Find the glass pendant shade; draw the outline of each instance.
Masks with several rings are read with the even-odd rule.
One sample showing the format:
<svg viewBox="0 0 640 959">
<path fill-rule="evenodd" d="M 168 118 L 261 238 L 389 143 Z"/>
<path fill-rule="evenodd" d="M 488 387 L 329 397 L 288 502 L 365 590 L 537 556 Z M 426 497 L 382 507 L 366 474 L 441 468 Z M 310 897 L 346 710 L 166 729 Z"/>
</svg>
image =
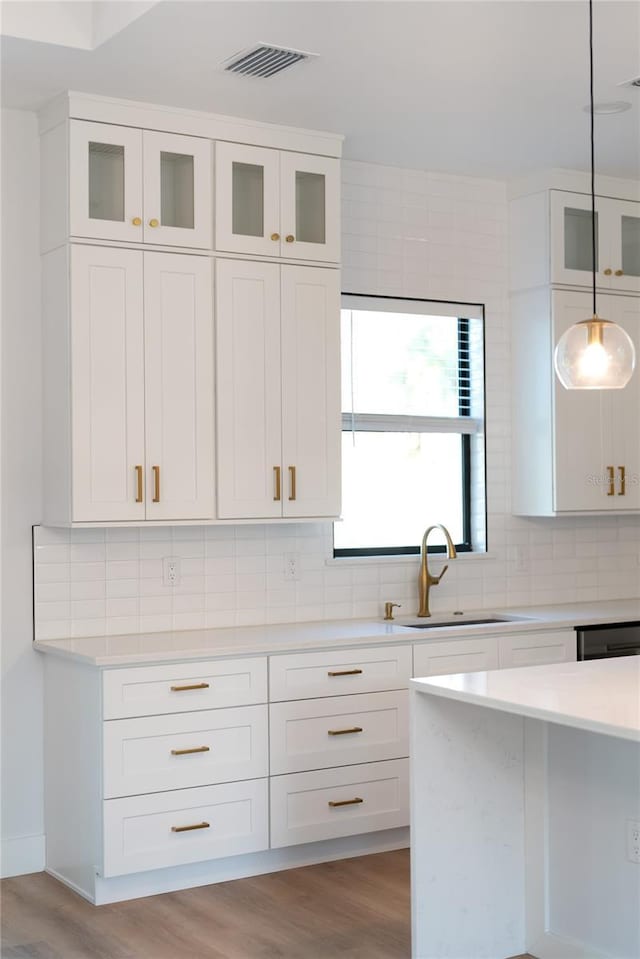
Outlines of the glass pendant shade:
<svg viewBox="0 0 640 959">
<path fill-rule="evenodd" d="M 595 315 L 591 318 L 574 324 L 562 335 L 556 347 L 554 357 L 555 370 L 560 381 L 566 389 L 620 389 L 625 387 L 633 374 L 636 359 L 634 343 L 624 329 L 612 322 Z"/>
</svg>

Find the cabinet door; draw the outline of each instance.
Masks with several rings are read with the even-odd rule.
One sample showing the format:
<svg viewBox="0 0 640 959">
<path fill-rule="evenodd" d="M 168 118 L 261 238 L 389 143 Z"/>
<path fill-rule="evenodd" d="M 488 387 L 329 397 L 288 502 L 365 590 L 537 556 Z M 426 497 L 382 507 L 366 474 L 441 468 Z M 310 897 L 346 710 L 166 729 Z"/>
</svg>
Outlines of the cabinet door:
<svg viewBox="0 0 640 959">
<path fill-rule="evenodd" d="M 611 278 L 611 289 L 628 292 L 640 292 L 640 203 L 631 201 L 610 200 L 611 210 L 611 247 L 612 251 L 610 267 L 613 271 Z"/>
<path fill-rule="evenodd" d="M 212 147 L 210 141 L 202 138 L 147 131 L 143 133 L 144 166 L 144 241 L 152 243 L 207 249 L 212 248 L 213 226 L 212 191 Z"/>
<path fill-rule="evenodd" d="M 70 235 L 137 242 L 143 239 L 142 219 L 143 215 L 142 188 L 142 130 L 76 120 L 71 120 L 70 125 L 69 187 L 70 191 Z"/>
<path fill-rule="evenodd" d="M 72 479 L 73 498 L 72 517 L 74 521 L 144 520 L 145 509 L 141 487 L 144 458 L 144 401 L 143 254 L 139 251 L 75 245 L 71 252 Z"/>
<path fill-rule="evenodd" d="M 216 146 L 216 249 L 224 251 L 275 256 L 280 256 L 279 164 L 281 160 L 279 151 L 238 144 L 219 142 Z"/>
<path fill-rule="evenodd" d="M 634 297 L 612 296 L 603 297 L 599 309 L 602 315 L 618 323 L 632 338 L 636 351 L 636 367 L 630 381 L 624 389 L 606 391 L 605 396 L 611 410 L 609 441 L 606 447 L 606 463 L 614 468 L 614 496 L 608 498 L 610 508 L 617 510 L 640 510 L 640 299 Z"/>
<path fill-rule="evenodd" d="M 437 675 L 450 674 L 497 669 L 499 665 L 498 648 L 498 637 L 476 637 L 472 639 L 437 642 L 433 641 L 414 645 L 414 677 L 421 678 Z"/>
<path fill-rule="evenodd" d="M 604 450 L 604 443 L 607 430 L 606 390 L 566 390 L 554 374 L 553 380 L 555 433 L 554 442 L 555 475 L 554 506 L 556 511 L 571 511 L 606 510 L 610 508 L 609 477 Z M 553 324 L 553 343 L 554 347 L 567 328 L 593 314 L 590 294 L 575 292 L 555 292 L 552 296 Z"/>
<path fill-rule="evenodd" d="M 585 194 L 551 191 L 551 282 L 591 287 L 592 258 L 591 197 Z M 610 208 L 606 199 L 596 197 L 596 255 L 597 285 L 602 288 L 610 288 L 612 281 L 612 264 Z"/>
<path fill-rule="evenodd" d="M 336 262 L 340 260 L 340 165 L 338 159 L 283 152 L 280 159 L 281 195 L 281 255 L 288 258 Z"/>
<path fill-rule="evenodd" d="M 508 668 L 530 666 L 561 662 L 568 662 L 575 661 L 577 656 L 576 632 L 572 629 L 543 631 L 536 633 L 522 633 L 508 634 L 501 637 L 499 641 L 499 658 L 500 668 Z"/>
<path fill-rule="evenodd" d="M 146 519 L 186 519 L 211 518 L 214 514 L 213 425 L 214 382 L 213 363 L 212 267 L 209 257 L 164 253 L 144 253 L 146 400 Z"/>
<path fill-rule="evenodd" d="M 340 512 L 341 477 L 340 350 L 339 271 L 310 267 L 282 266 L 282 463 L 285 479 L 283 498 L 283 515 L 288 516 L 338 516 Z"/>
<path fill-rule="evenodd" d="M 216 268 L 216 340 L 218 517 L 223 518 L 250 518 L 282 516 L 281 398 L 280 329 L 280 267 L 276 264 L 218 260 Z"/>
</svg>

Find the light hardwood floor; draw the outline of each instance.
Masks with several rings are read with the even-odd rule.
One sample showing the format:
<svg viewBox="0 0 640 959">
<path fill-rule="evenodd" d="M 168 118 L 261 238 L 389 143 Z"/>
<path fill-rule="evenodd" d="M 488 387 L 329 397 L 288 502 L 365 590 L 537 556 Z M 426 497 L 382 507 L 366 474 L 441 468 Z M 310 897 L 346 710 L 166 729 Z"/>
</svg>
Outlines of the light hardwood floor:
<svg viewBox="0 0 640 959">
<path fill-rule="evenodd" d="M 339 959 L 408 959 L 410 953 L 409 851 L 402 850 L 214 885 L 96 908 L 44 873 L 4 880 L 0 887 L 2 898 L 2 959 Z"/>
</svg>

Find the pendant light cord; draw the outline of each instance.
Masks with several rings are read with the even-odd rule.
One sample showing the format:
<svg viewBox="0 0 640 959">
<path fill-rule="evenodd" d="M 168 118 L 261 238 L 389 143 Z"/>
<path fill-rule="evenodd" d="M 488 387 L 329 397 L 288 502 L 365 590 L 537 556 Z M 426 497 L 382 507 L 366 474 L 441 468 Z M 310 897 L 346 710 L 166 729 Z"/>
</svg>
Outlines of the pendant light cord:
<svg viewBox="0 0 640 959">
<path fill-rule="evenodd" d="M 593 0 L 589 0 L 589 57 L 590 79 L 590 137 L 591 159 L 591 188 L 592 240 L 592 281 L 593 315 L 597 316 L 596 303 L 596 221 L 595 198 L 595 146 L 594 123 L 594 66 L 593 43 Z"/>
</svg>

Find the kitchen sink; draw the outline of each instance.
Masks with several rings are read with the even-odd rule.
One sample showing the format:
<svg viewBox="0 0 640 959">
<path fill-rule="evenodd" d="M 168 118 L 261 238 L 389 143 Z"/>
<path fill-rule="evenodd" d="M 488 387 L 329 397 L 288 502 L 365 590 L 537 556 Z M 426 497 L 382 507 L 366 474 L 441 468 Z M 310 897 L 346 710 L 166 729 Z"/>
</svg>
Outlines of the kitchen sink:
<svg viewBox="0 0 640 959">
<path fill-rule="evenodd" d="M 429 629 L 491 624 L 524 621 L 524 617 L 507 616 L 493 617 L 485 617 L 465 618 L 462 614 L 461 616 L 448 620 L 431 619 L 427 621 L 421 621 L 413 623 L 399 623 L 403 628 L 416 629 Z"/>
</svg>

